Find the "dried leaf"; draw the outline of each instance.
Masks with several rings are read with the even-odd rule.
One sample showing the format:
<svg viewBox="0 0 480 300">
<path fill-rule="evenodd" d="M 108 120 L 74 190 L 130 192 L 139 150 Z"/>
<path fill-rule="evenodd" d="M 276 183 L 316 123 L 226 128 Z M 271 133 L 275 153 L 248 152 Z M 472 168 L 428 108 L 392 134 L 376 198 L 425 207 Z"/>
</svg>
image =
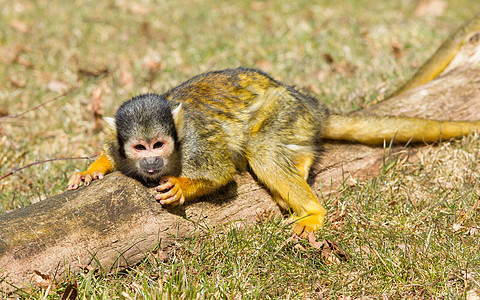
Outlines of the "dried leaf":
<svg viewBox="0 0 480 300">
<path fill-rule="evenodd" d="M 301 251 L 306 251 L 306 249 L 299 243 L 298 243 L 294 245 L 294 248 Z"/>
<path fill-rule="evenodd" d="M 133 87 L 134 81 L 134 79 L 132 75 L 129 71 L 125 70 L 122 70 L 120 76 L 120 82 L 121 86 L 128 87 L 126 88 Z"/>
<path fill-rule="evenodd" d="M 473 227 L 471 228 L 467 231 L 467 233 L 468 235 L 473 236 L 478 236 L 480 235 L 480 231 L 478 227 Z"/>
<path fill-rule="evenodd" d="M 289 243 L 293 241 L 298 241 L 298 237 L 297 235 L 293 233 L 290 237 L 283 242 L 282 243 L 277 251 L 278 251 L 288 244 Z"/>
<path fill-rule="evenodd" d="M 65 92 L 69 87 L 68 84 L 57 80 L 53 80 L 49 82 L 47 86 L 48 90 L 53 91 L 51 92 L 61 93 Z"/>
<path fill-rule="evenodd" d="M 50 288 L 53 284 L 53 282 L 51 276 L 47 274 L 44 274 L 37 270 L 34 270 L 34 274 L 32 276 L 32 282 L 36 285 L 44 289 L 46 289 Z"/>
<path fill-rule="evenodd" d="M 94 121 L 94 123 L 93 130 L 96 131 L 100 130 L 102 126 L 102 118 L 103 114 L 101 96 L 102 98 L 102 88 L 99 86 L 97 86 L 92 93 L 91 102 L 91 110 L 93 115 Z"/>
<path fill-rule="evenodd" d="M 78 286 L 76 282 L 75 283 L 67 285 L 61 299 L 64 300 L 73 300 L 77 298 L 78 294 Z"/>
<path fill-rule="evenodd" d="M 258 223 L 263 224 L 269 221 L 273 220 L 276 215 L 275 211 L 271 209 L 267 209 L 260 213 L 257 213 L 256 216 L 256 220 Z"/>
<path fill-rule="evenodd" d="M 333 59 L 332 55 L 331 55 L 328 53 L 323 53 L 322 56 L 323 58 L 329 65 L 334 63 L 334 59 Z"/>
<path fill-rule="evenodd" d="M 404 56 L 404 50 L 403 52 L 404 46 L 401 42 L 397 41 L 393 41 L 391 42 L 392 52 L 393 54 L 396 59 L 398 59 Z"/>
<path fill-rule="evenodd" d="M 252 10 L 259 11 L 261 11 L 267 9 L 268 5 L 268 3 L 263 1 L 255 1 L 257 2 L 252 2 L 250 6 Z"/>
<path fill-rule="evenodd" d="M 152 9 L 142 4 L 134 2 L 131 2 L 128 8 L 133 14 L 144 15 L 150 14 L 151 10 Z"/>
<path fill-rule="evenodd" d="M 420 0 L 419 3 L 416 8 L 415 13 L 416 16 L 439 16 L 443 15 L 445 11 L 447 6 L 447 2 L 444 0 Z"/>
<path fill-rule="evenodd" d="M 168 259 L 169 257 L 168 252 L 166 251 L 159 251 L 157 255 L 157 258 L 162 261 L 164 261 Z"/>
<path fill-rule="evenodd" d="M 20 56 L 16 58 L 16 62 L 24 66 L 29 68 L 33 66 L 33 63 L 21 55 Z"/>
<path fill-rule="evenodd" d="M 141 25 L 140 31 L 141 35 L 146 37 L 149 38 L 150 38 L 152 34 L 152 30 L 149 22 L 147 21 L 143 21 Z"/>
<path fill-rule="evenodd" d="M 0 106 L 0 117 L 7 116 L 9 115 L 9 111 L 7 107 L 6 106 L 2 106 L 1 108 Z"/>
<path fill-rule="evenodd" d="M 273 69 L 273 65 L 270 61 L 266 60 L 257 60 L 255 64 L 256 68 L 260 69 L 266 72 L 271 72 Z"/>
<path fill-rule="evenodd" d="M 323 246 L 323 242 L 317 242 L 315 236 L 316 235 L 312 232 L 311 231 L 308 235 L 308 240 L 311 246 L 316 249 L 321 249 Z"/>
<path fill-rule="evenodd" d="M 461 229 L 462 228 L 461 224 L 456 223 L 455 222 L 452 226 L 453 231 L 455 232 Z"/>
<path fill-rule="evenodd" d="M 14 20 L 10 22 L 10 26 L 15 30 L 22 33 L 27 33 L 29 30 L 29 28 L 27 24 L 22 21 L 18 20 Z"/>
<path fill-rule="evenodd" d="M 111 72 L 110 71 L 107 66 L 101 65 L 100 66 L 94 67 L 85 68 L 81 67 L 78 68 L 78 73 L 81 75 L 91 77 L 99 77 L 107 75 Z"/>
<path fill-rule="evenodd" d="M 321 242 L 316 242 L 313 234 L 309 234 L 309 240 L 310 244 L 315 248 L 321 250 L 321 255 L 324 260 L 329 263 L 339 263 L 342 261 L 346 261 L 350 259 L 350 256 L 342 249 L 338 245 L 333 242 L 326 239 Z"/>
<path fill-rule="evenodd" d="M 10 76 L 9 80 L 14 87 L 19 88 L 23 88 L 25 85 L 25 81 L 24 79 L 20 79 L 15 75 L 11 75 L 13 76 Z"/>
<path fill-rule="evenodd" d="M 143 63 L 146 69 L 150 71 L 151 72 L 155 72 L 162 68 L 161 61 L 162 59 L 161 54 L 157 53 L 158 52 L 154 52 L 147 54 L 143 59 Z"/>
<path fill-rule="evenodd" d="M 408 246 L 405 244 L 397 244 L 397 248 L 398 248 L 404 252 L 406 252 L 408 250 Z"/>
<path fill-rule="evenodd" d="M 346 216 L 347 216 L 347 213 L 345 209 L 337 209 L 331 213 L 329 218 L 331 223 L 337 227 L 337 229 L 342 227 Z"/>
<path fill-rule="evenodd" d="M 466 295 L 466 299 L 469 300 L 480 300 L 480 289 L 473 289 L 475 290 L 471 290 L 467 291 Z"/>
<path fill-rule="evenodd" d="M 363 245 L 363 246 L 355 248 L 354 251 L 356 253 L 363 257 L 367 257 L 370 253 L 370 247 L 366 245 Z"/>
</svg>

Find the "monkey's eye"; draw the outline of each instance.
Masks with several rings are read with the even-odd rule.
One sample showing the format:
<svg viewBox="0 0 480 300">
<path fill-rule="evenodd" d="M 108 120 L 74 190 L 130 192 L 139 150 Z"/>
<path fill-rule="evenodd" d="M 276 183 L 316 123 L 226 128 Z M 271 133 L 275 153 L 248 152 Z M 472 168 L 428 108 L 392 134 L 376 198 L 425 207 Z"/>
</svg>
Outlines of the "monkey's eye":
<svg viewBox="0 0 480 300">
<path fill-rule="evenodd" d="M 135 145 L 134 148 L 138 151 L 146 150 L 146 147 L 144 145 L 138 144 L 139 145 Z"/>
<path fill-rule="evenodd" d="M 160 142 L 156 142 L 153 146 L 154 149 L 162 148 L 164 144 L 165 143 Z"/>
</svg>

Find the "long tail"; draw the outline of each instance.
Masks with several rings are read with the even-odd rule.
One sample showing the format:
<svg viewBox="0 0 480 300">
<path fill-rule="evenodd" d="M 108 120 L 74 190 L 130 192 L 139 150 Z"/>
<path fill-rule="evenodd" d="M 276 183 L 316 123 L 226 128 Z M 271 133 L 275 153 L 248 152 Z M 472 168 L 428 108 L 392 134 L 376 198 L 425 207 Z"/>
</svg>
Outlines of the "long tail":
<svg viewBox="0 0 480 300">
<path fill-rule="evenodd" d="M 449 37 L 438 49 L 418 70 L 404 85 L 393 93 L 391 97 L 398 95 L 406 91 L 414 88 L 430 81 L 440 74 L 448 65 L 457 53 L 465 41 L 469 34 L 480 30 L 480 12 L 471 19 L 461 26 L 459 30 Z"/>
<path fill-rule="evenodd" d="M 440 121 L 414 118 L 404 117 L 388 117 L 345 115 L 338 115 L 332 114 L 327 119 L 322 136 L 326 139 L 351 141 L 365 144 L 376 145 L 391 141 L 399 143 L 406 142 L 432 142 L 441 140 L 445 140 L 470 134 L 480 130 L 480 121 L 468 122 L 458 121 Z"/>
</svg>

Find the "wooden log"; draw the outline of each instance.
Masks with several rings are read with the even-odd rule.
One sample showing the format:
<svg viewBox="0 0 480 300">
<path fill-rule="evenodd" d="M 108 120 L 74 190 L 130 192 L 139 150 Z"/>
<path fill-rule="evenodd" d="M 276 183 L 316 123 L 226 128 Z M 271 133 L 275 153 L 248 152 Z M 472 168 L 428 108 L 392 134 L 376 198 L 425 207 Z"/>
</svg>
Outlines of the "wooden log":
<svg viewBox="0 0 480 300">
<path fill-rule="evenodd" d="M 88 265 L 97 266 L 98 262 L 105 271 L 131 265 L 140 261 L 152 249 L 166 247 L 176 239 L 180 239 L 220 224 L 250 224 L 255 221 L 257 215 L 267 210 L 279 211 L 267 192 L 248 174 L 237 175 L 234 181 L 219 192 L 183 206 L 172 209 L 164 209 L 152 198 L 152 191 L 134 180 L 115 172 L 102 179 L 95 181 L 89 187 L 67 192 L 0 216 L 0 290 L 11 291 L 29 285 L 35 271 L 52 276 L 54 280 L 60 279 L 67 271 L 76 271 Z M 443 74 L 433 81 L 359 112 L 361 114 L 400 115 L 451 120 L 469 120 L 480 119 L 480 77 L 478 39 L 471 38 L 464 46 L 452 64 Z M 348 176 L 359 180 L 376 175 L 382 163 L 385 150 L 381 147 L 326 142 L 323 153 L 311 172 L 311 184 L 319 195 L 326 195 L 337 190 Z"/>
</svg>

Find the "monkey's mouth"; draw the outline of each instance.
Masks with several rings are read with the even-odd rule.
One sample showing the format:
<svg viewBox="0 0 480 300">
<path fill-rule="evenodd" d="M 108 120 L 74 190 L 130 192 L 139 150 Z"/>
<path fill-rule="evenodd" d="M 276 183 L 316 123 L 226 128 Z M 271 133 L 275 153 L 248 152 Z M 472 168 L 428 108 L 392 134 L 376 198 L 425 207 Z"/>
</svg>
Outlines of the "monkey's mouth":
<svg viewBox="0 0 480 300">
<path fill-rule="evenodd" d="M 164 162 L 162 158 L 157 156 L 152 156 L 154 157 L 145 157 L 139 160 L 138 167 L 139 165 L 139 169 L 141 169 L 144 174 L 144 176 L 151 177 L 156 177 L 162 171 L 164 166 Z"/>
<path fill-rule="evenodd" d="M 145 169 L 143 170 L 146 175 L 150 176 L 154 176 L 161 172 L 162 168 L 157 168 L 159 169 L 155 168 L 156 169 L 152 168 L 148 168 L 150 169 Z"/>
</svg>

